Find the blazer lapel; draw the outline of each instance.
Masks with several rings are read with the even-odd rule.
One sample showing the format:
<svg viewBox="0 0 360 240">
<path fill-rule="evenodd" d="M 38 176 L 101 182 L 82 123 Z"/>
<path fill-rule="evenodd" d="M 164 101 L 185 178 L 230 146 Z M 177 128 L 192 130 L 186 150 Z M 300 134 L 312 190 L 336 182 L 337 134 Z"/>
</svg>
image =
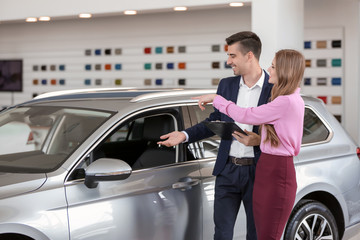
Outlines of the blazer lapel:
<svg viewBox="0 0 360 240">
<path fill-rule="evenodd" d="M 238 76 L 234 82 L 233 80 L 233 86 L 232 84 L 230 94 L 230 99 L 228 99 L 235 103 L 237 103 L 237 101 L 240 85 L 240 80 L 241 76 L 239 76 L 239 78 Z"/>
</svg>

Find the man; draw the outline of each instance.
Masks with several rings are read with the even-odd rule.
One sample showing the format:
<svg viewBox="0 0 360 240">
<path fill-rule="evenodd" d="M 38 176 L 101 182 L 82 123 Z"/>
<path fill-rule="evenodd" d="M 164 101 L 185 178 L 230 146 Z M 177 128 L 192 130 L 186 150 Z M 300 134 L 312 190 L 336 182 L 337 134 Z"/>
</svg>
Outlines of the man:
<svg viewBox="0 0 360 240">
<path fill-rule="evenodd" d="M 243 201 L 247 217 L 247 239 L 252 240 L 256 239 L 256 233 L 253 215 L 252 202 L 252 196 L 256 162 L 260 156 L 258 126 L 253 126 L 237 123 L 248 135 L 237 133 L 236 139 L 230 140 L 222 140 L 220 144 L 217 159 L 214 168 L 213 173 L 216 177 L 215 189 L 214 212 L 215 231 L 214 240 L 232 240 L 234 227 L 237 215 L 242 201 Z M 266 103 L 270 97 L 272 85 L 268 82 L 269 76 L 259 65 L 259 59 L 261 52 L 261 42 L 258 36 L 254 32 L 244 31 L 232 35 L 226 39 L 228 47 L 228 57 L 227 64 L 232 67 L 235 77 L 229 77 L 221 80 L 217 90 L 218 94 L 242 107 L 254 107 Z M 182 142 L 194 142 L 215 135 L 202 122 L 182 132 L 175 131 L 160 137 L 167 140 L 158 143 L 169 147 L 176 145 Z M 234 120 L 216 110 L 204 121 L 214 121 L 219 120 L 224 121 L 233 122 Z"/>
</svg>

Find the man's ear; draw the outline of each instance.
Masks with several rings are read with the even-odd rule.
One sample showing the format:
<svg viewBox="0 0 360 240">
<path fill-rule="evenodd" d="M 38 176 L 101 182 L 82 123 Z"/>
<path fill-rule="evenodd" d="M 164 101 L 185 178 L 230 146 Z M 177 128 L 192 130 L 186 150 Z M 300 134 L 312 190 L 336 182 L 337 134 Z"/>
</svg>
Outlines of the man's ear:
<svg viewBox="0 0 360 240">
<path fill-rule="evenodd" d="M 249 51 L 247 54 L 248 61 L 249 60 L 253 60 L 255 57 L 252 51 Z"/>
</svg>

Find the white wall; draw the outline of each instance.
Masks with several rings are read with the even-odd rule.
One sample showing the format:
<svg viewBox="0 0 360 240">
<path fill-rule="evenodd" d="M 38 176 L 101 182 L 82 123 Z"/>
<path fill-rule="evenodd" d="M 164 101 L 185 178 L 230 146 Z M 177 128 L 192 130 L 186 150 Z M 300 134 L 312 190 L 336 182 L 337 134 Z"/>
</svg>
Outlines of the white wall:
<svg viewBox="0 0 360 240">
<path fill-rule="evenodd" d="M 123 79 L 123 87 L 143 86 L 144 79 L 149 78 L 153 80 L 160 76 L 168 79 L 164 87 L 178 87 L 175 79 L 183 77 L 188 79 L 186 87 L 216 87 L 211 84 L 212 79 L 232 75 L 231 69 L 226 69 L 222 66 L 217 70 L 211 69 L 211 61 L 218 61 L 225 62 L 227 58 L 226 52 L 212 53 L 210 49 L 212 44 L 225 44 L 225 38 L 236 32 L 244 30 L 250 30 L 250 22 L 251 16 L 249 7 L 243 8 L 232 8 L 212 10 L 201 10 L 185 12 L 177 12 L 101 18 L 32 23 L 6 24 L 0 25 L 0 58 L 24 58 L 24 93 L 0 93 L 0 101 L 2 106 L 21 102 L 30 99 L 33 94 L 71 88 L 81 88 L 88 87 L 83 84 L 84 78 L 96 79 L 101 78 L 104 84 L 98 87 L 113 87 L 113 79 L 120 77 L 129 79 Z M 143 63 L 148 62 L 186 61 L 188 65 L 186 70 L 162 71 L 143 71 Z M 126 61 L 128 68 L 120 72 L 96 71 L 86 72 L 83 66 L 88 63 L 93 64 L 113 63 L 117 61 Z M 143 47 L 172 46 L 176 47 L 182 45 L 187 47 L 187 54 L 167 54 L 147 56 L 143 54 Z M 116 48 L 121 47 L 124 53 L 120 56 L 83 56 L 86 49 L 95 49 Z M 66 71 L 62 72 L 41 71 L 33 72 L 33 65 L 51 65 L 66 64 Z M 34 86 L 33 79 L 50 79 L 66 78 L 66 86 L 38 85 Z M 14 102 L 11 101 L 14 95 Z"/>
<path fill-rule="evenodd" d="M 360 85 L 359 82 L 360 78 L 359 73 L 359 10 L 359 4 L 358 0 L 344 0 L 340 1 L 334 0 L 305 0 L 304 23 L 305 28 L 327 28 L 340 27 L 344 29 L 344 79 L 343 83 L 344 91 L 344 115 L 342 121 L 343 126 L 347 129 L 351 136 L 360 144 L 360 135 L 359 131 L 360 127 L 359 118 L 360 109 L 359 100 Z"/>
<path fill-rule="evenodd" d="M 262 41 L 263 46 L 262 55 L 260 59 L 260 64 L 263 66 L 269 66 L 274 57 L 274 53 L 282 49 L 289 48 L 299 50 L 303 50 L 303 41 L 304 27 L 303 23 L 304 11 L 304 0 L 252 0 L 252 30 L 258 34 Z"/>
</svg>

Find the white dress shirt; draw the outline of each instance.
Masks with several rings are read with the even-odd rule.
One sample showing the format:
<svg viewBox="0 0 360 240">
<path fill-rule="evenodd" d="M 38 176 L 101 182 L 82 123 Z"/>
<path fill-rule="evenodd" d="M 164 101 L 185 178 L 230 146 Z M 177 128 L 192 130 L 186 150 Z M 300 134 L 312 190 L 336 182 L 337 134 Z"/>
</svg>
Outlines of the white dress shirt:
<svg viewBox="0 0 360 240">
<path fill-rule="evenodd" d="M 236 104 L 241 107 L 247 108 L 250 107 L 257 107 L 264 81 L 265 75 L 264 71 L 262 71 L 262 75 L 255 85 L 250 88 L 245 84 L 241 76 L 240 82 L 239 91 Z M 254 157 L 254 152 L 252 146 L 246 146 L 241 143 L 235 139 L 232 142 L 230 150 L 229 155 L 230 156 L 241 158 L 246 157 Z M 240 128 L 245 129 L 249 131 L 253 131 L 253 125 L 243 124 L 235 122 Z"/>
</svg>

